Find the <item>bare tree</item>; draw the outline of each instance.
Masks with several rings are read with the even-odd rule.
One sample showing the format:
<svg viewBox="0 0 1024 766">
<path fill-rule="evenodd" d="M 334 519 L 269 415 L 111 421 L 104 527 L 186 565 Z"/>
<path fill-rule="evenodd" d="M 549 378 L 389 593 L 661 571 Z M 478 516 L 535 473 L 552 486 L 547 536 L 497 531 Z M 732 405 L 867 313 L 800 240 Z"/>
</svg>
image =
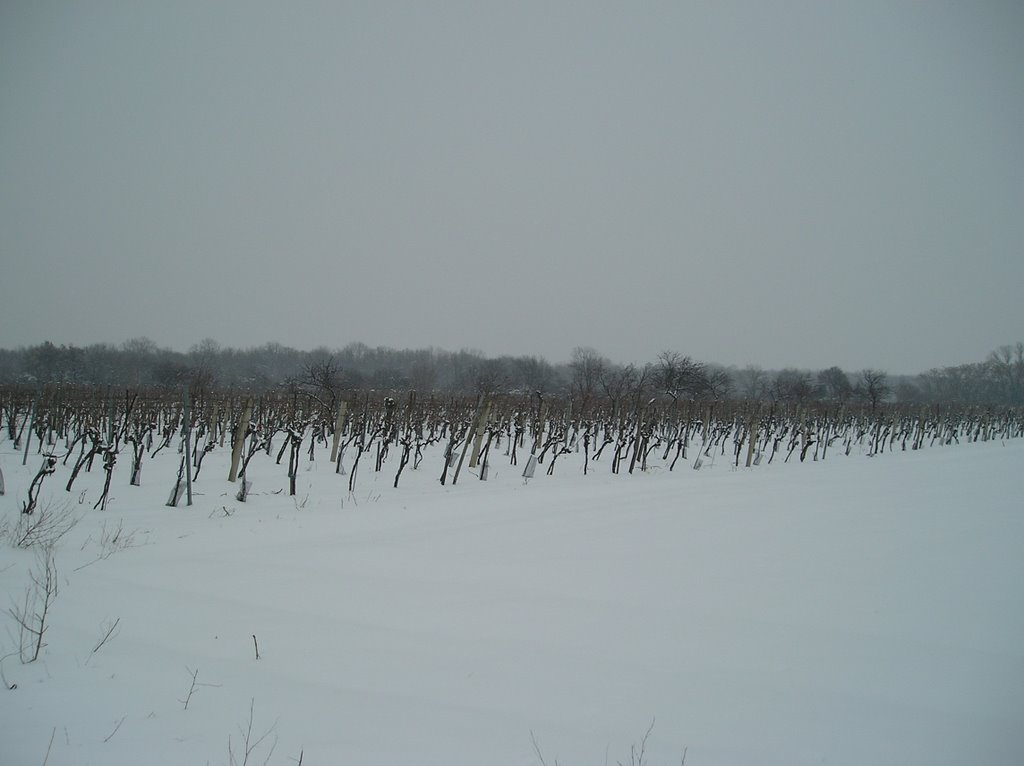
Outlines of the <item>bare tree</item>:
<svg viewBox="0 0 1024 766">
<path fill-rule="evenodd" d="M 428 393 L 432 391 L 436 388 L 438 376 L 436 364 L 430 359 L 419 359 L 413 363 L 409 370 L 408 376 L 411 389 L 421 392 Z"/>
<path fill-rule="evenodd" d="M 683 356 L 677 352 L 667 350 L 659 353 L 654 371 L 654 385 L 674 399 L 681 397 L 696 398 L 709 394 L 710 390 L 706 365 L 687 356 Z"/>
<path fill-rule="evenodd" d="M 570 363 L 570 368 L 572 376 L 571 385 L 572 396 L 579 402 L 579 412 L 584 413 L 599 389 L 601 380 L 609 364 L 608 360 L 592 347 L 575 347 L 572 352 L 572 359 Z"/>
<path fill-rule="evenodd" d="M 889 395 L 890 389 L 887 380 L 887 374 L 882 371 L 868 368 L 860 371 L 858 388 L 862 397 L 871 404 L 873 411 Z"/>
<path fill-rule="evenodd" d="M 336 411 L 337 402 L 344 385 L 343 372 L 341 366 L 333 355 L 309 360 L 304 364 L 302 374 L 292 382 L 302 392 L 320 405 L 325 415 L 330 415 Z"/>
<path fill-rule="evenodd" d="M 769 376 L 760 366 L 749 365 L 735 373 L 734 377 L 736 382 L 737 391 L 742 398 L 755 401 L 763 399 L 769 394 Z"/>
<path fill-rule="evenodd" d="M 848 400 L 853 394 L 854 390 L 849 378 L 841 368 L 834 366 L 817 373 L 817 384 L 822 394 L 827 400 L 838 403 L 842 403 Z"/>
<path fill-rule="evenodd" d="M 144 335 L 127 339 L 120 348 L 123 353 L 120 364 L 126 382 L 137 386 L 149 382 L 151 369 L 157 358 L 158 347 L 154 341 Z"/>
<path fill-rule="evenodd" d="M 517 376 L 525 389 L 530 392 L 538 391 L 544 394 L 550 392 L 555 385 L 557 376 L 552 365 L 542 358 L 534 356 L 526 356 L 515 359 L 513 363 Z"/>
<path fill-rule="evenodd" d="M 809 373 L 791 368 L 787 368 L 778 372 L 771 386 L 770 392 L 773 399 L 777 401 L 802 404 L 814 398 L 815 390 Z"/>
<path fill-rule="evenodd" d="M 651 396 L 653 392 L 655 374 L 656 370 L 652 364 L 648 363 L 636 370 L 629 393 L 632 400 L 632 405 L 634 409 L 639 410 L 642 403 L 648 400 Z"/>
<path fill-rule="evenodd" d="M 617 415 L 624 398 L 632 392 L 636 385 L 638 373 L 635 367 L 631 364 L 623 366 L 609 364 L 603 371 L 600 380 L 601 388 L 607 397 L 612 407 L 613 413 Z"/>
<path fill-rule="evenodd" d="M 717 401 L 727 399 L 733 391 L 734 386 L 732 378 L 728 371 L 722 368 L 707 368 L 705 378 L 707 395 Z"/>
<path fill-rule="evenodd" d="M 473 389 L 475 394 L 488 395 L 501 391 L 507 387 L 508 376 L 503 362 L 499 359 L 484 359 L 475 365 L 472 372 L 473 376 Z"/>
<path fill-rule="evenodd" d="M 1015 346 L 1005 345 L 992 352 L 988 359 L 988 365 L 1002 401 L 1012 404 L 1024 404 L 1024 343 L 1018 342 Z"/>
<path fill-rule="evenodd" d="M 218 342 L 210 338 L 206 338 L 190 347 L 189 354 L 191 364 L 189 373 L 191 394 L 195 400 L 199 401 L 216 386 L 218 377 L 219 360 L 222 350 Z"/>
</svg>

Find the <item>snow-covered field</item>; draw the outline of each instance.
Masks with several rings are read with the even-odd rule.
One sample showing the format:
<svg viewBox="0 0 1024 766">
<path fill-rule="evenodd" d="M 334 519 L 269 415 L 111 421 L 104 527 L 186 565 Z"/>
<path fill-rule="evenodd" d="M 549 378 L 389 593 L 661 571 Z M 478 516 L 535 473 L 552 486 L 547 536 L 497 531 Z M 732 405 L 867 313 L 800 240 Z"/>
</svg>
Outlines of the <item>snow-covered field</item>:
<svg viewBox="0 0 1024 766">
<path fill-rule="evenodd" d="M 235 502 L 224 449 L 206 457 L 192 507 L 164 507 L 179 457 L 169 449 L 144 465 L 142 487 L 128 487 L 128 454 L 118 464 L 107 511 L 91 510 L 103 484 L 99 463 L 66 494 L 67 467 L 43 485 L 42 506 L 67 506 L 82 518 L 55 549 L 59 583 L 38 662 L 2 661 L 7 690 L 0 689 L 0 764 L 242 764 L 251 714 L 250 764 L 461 764 L 625 764 L 651 725 L 643 762 L 692 766 L 828 764 L 1024 764 L 1024 505 L 1020 480 L 1024 443 L 996 441 L 869 457 L 831 453 L 825 462 L 780 463 L 735 471 L 727 461 L 612 477 L 603 462 L 584 478 L 576 455 L 562 458 L 551 478 L 541 470 L 528 484 L 497 458 L 487 483 L 464 473 L 456 487 L 439 485 L 439 453 L 393 488 L 394 464 L 376 476 L 364 460 L 354 497 L 324 459 L 303 465 L 296 498 L 287 496 L 285 468 L 266 458 L 249 467 L 255 486 L 248 504 Z M 27 468 L 6 440 L 0 447 L 7 492 L 0 500 L 0 520 L 13 525 L 40 458 L 32 453 Z M 0 584 L 5 608 L 21 604 L 38 556 L 4 542 L 0 550 Z M 0 656 L 17 650 L 18 625 L 3 613 Z"/>
</svg>

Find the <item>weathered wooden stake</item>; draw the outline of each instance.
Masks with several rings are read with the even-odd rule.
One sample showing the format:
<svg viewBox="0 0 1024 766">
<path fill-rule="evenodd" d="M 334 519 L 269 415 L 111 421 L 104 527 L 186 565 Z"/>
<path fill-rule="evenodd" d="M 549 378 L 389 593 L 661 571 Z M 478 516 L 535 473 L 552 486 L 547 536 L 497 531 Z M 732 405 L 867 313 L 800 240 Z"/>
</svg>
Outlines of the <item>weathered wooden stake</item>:
<svg viewBox="0 0 1024 766">
<path fill-rule="evenodd" d="M 247 399 L 243 413 L 235 431 L 233 442 L 231 462 L 228 479 L 229 482 L 235 482 L 237 478 L 239 463 L 252 412 L 252 403 L 251 399 Z"/>
<path fill-rule="evenodd" d="M 480 413 L 476 422 L 476 432 L 474 437 L 473 448 L 470 460 L 469 467 L 473 468 L 477 467 L 483 442 L 483 439 L 489 418 L 491 404 L 488 400 L 484 405 L 482 413 Z"/>
<path fill-rule="evenodd" d="M 482 411 L 484 399 L 482 393 L 478 398 L 476 411 L 472 420 L 468 431 L 466 432 L 461 452 L 452 481 L 453 486 L 456 484 L 466 457 L 470 442 L 473 438 L 477 427 L 480 421 L 480 416 Z"/>
<path fill-rule="evenodd" d="M 756 412 L 750 416 L 748 423 L 748 435 L 749 441 L 745 466 L 749 468 L 752 465 L 758 437 L 758 429 L 759 423 Z"/>
<path fill-rule="evenodd" d="M 347 401 L 341 401 L 338 406 L 334 433 L 332 442 L 331 463 L 337 463 L 339 445 L 341 437 L 348 406 Z"/>
</svg>

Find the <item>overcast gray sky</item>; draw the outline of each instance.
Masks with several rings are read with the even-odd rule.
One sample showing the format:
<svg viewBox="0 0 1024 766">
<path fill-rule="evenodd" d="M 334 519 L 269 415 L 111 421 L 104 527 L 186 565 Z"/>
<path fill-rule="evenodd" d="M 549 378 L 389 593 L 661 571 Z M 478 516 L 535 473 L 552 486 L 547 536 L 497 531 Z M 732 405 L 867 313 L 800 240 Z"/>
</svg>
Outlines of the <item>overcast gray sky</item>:
<svg viewBox="0 0 1024 766">
<path fill-rule="evenodd" d="M 4 2 L 0 11 L 0 344 L 120 342 L 138 334 L 182 351 L 206 336 L 240 347 L 275 341 L 301 348 L 361 341 L 373 346 L 467 348 L 566 360 L 576 345 L 593 346 L 616 361 L 646 361 L 668 348 L 727 365 L 885 367 L 902 373 L 979 359 L 998 345 L 1024 338 L 1024 5 L 1018 2 L 338 2 Z"/>
</svg>

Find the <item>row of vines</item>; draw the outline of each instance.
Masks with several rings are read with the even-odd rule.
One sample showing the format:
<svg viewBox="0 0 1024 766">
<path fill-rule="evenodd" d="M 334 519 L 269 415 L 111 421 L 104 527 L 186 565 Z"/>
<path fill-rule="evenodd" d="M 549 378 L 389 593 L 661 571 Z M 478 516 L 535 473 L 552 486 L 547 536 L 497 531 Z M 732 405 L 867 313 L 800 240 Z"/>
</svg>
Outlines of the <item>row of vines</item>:
<svg viewBox="0 0 1024 766">
<path fill-rule="evenodd" d="M 140 486 L 145 463 L 165 451 L 177 451 L 177 476 L 165 477 L 171 487 L 168 505 L 191 500 L 191 485 L 203 476 L 204 457 L 216 449 L 231 452 L 229 481 L 237 483 L 237 499 L 245 503 L 251 486 L 246 474 L 254 460 L 272 461 L 286 473 L 289 493 L 295 495 L 300 461 L 328 460 L 353 493 L 363 472 L 387 473 L 389 484 L 398 487 L 406 470 L 435 472 L 439 483 L 454 485 L 467 475 L 486 481 L 492 466 L 503 462 L 531 479 L 538 471 L 553 476 L 563 455 L 577 455 L 583 474 L 601 470 L 616 474 L 686 466 L 699 469 L 707 459 L 728 460 L 733 466 L 750 468 L 779 461 L 812 462 L 855 453 L 871 456 L 943 445 L 1016 438 L 1024 436 L 1024 413 L 1021 409 L 894 405 L 788 405 L 738 401 L 660 401 L 596 404 L 582 409 L 570 399 L 546 399 L 540 395 L 472 397 L 354 392 L 328 399 L 313 392 L 288 391 L 251 396 L 237 390 L 205 393 L 192 402 L 187 391 L 108 389 L 58 386 L 35 389 L 12 387 L 0 389 L 0 438 L 26 463 L 32 454 L 43 459 L 21 507 L 27 515 L 35 510 L 44 481 L 58 481 L 71 493 L 82 472 L 105 471 L 104 488 L 94 507 L 104 509 L 117 466 L 126 464 L 128 483 Z"/>
</svg>

